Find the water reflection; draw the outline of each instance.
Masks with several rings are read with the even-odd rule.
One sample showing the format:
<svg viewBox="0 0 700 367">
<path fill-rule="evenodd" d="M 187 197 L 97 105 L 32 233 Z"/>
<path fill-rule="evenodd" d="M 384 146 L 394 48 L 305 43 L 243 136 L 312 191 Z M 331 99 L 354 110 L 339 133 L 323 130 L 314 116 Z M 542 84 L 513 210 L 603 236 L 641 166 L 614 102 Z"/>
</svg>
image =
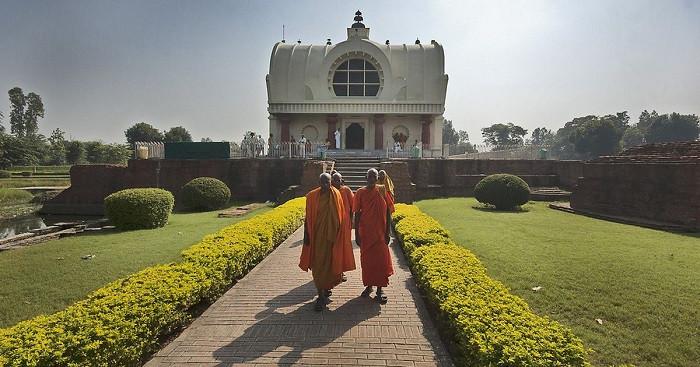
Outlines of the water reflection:
<svg viewBox="0 0 700 367">
<path fill-rule="evenodd" d="M 35 215 L 29 215 L 16 218 L 0 220 L 0 239 L 27 232 L 34 229 L 38 229 L 47 227 L 47 225 L 42 217 Z"/>
<path fill-rule="evenodd" d="M 63 222 L 72 222 L 98 219 L 100 217 L 84 216 L 65 216 L 61 215 L 41 216 L 36 214 L 32 214 L 10 219 L 4 219 L 0 220 L 0 239 L 31 231 L 31 230 L 45 228 L 56 223 Z"/>
</svg>

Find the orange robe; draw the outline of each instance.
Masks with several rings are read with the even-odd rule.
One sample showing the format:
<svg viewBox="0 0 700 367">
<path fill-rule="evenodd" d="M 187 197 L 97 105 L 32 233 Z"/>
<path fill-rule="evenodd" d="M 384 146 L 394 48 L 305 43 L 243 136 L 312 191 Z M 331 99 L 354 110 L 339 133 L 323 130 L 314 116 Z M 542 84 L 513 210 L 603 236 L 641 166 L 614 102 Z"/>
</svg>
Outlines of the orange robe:
<svg viewBox="0 0 700 367">
<path fill-rule="evenodd" d="M 362 187 L 355 193 L 354 204 L 355 213 L 362 214 L 355 234 L 359 231 L 361 255 L 362 277 L 365 286 L 373 286 L 384 287 L 388 286 L 389 278 L 394 272 L 390 253 L 388 245 L 385 241 L 387 226 L 387 210 L 393 211 L 393 203 L 388 194 L 376 186 L 372 188 Z"/>
<path fill-rule="evenodd" d="M 341 282 L 341 271 L 343 259 L 341 230 L 343 217 L 344 207 L 340 192 L 332 186 L 328 195 L 322 195 L 319 187 L 306 194 L 306 210 L 305 231 L 309 245 L 303 245 L 299 266 L 304 271 L 312 270 L 312 274 L 317 288 L 326 290 L 331 289 Z"/>
<path fill-rule="evenodd" d="M 351 215 L 353 212 L 353 203 L 354 195 L 352 191 L 349 187 L 342 185 L 339 190 L 341 194 L 344 206 L 343 219 L 343 223 L 341 227 L 343 253 L 342 272 L 355 270 L 356 268 L 352 245 L 352 220 Z"/>
</svg>

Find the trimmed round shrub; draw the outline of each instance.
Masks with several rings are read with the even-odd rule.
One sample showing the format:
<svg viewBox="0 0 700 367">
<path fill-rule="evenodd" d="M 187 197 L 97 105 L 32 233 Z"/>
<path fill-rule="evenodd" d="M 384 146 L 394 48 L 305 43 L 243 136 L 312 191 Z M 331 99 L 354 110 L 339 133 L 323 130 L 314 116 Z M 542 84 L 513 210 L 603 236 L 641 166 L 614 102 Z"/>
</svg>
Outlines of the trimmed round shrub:
<svg viewBox="0 0 700 367">
<path fill-rule="evenodd" d="M 139 229 L 148 229 L 162 227 L 167 224 L 169 216 L 172 211 L 174 204 L 174 198 L 172 194 L 166 190 L 154 188 L 136 188 L 119 191 L 108 196 L 104 199 L 105 212 L 109 220 L 118 228 L 126 230 Z"/>
<path fill-rule="evenodd" d="M 11 172 L 9 171 L 4 170 L 0 170 L 0 178 L 10 178 L 11 176 Z"/>
<path fill-rule="evenodd" d="M 223 207 L 229 202 L 231 195 L 231 191 L 225 183 L 215 178 L 209 177 L 200 177 L 192 180 L 183 186 L 181 193 L 182 204 L 189 210 L 215 210 Z"/>
<path fill-rule="evenodd" d="M 479 202 L 492 205 L 499 210 L 507 210 L 512 209 L 526 203 L 529 199 L 529 195 L 530 189 L 528 184 L 523 180 L 515 175 L 507 174 L 494 174 L 483 179 L 474 187 L 474 196 Z"/>
</svg>

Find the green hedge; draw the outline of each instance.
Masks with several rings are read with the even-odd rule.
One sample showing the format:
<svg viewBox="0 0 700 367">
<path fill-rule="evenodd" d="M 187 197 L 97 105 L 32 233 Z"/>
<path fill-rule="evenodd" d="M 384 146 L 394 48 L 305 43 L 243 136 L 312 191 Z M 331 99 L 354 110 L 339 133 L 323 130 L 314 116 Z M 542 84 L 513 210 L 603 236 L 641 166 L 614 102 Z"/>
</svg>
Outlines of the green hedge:
<svg viewBox="0 0 700 367">
<path fill-rule="evenodd" d="M 468 250 L 453 243 L 445 229 L 436 221 L 413 206 L 397 204 L 394 219 L 396 231 L 408 256 L 418 284 L 424 290 L 433 306 L 438 310 L 438 318 L 454 346 L 456 364 L 462 366 L 506 366 L 510 367 L 529 366 L 588 366 L 587 351 L 580 340 L 571 330 L 555 321 L 539 316 L 532 312 L 524 300 L 510 293 L 507 287 L 489 277 L 483 264 Z"/>
<path fill-rule="evenodd" d="M 183 204 L 187 209 L 194 210 L 213 210 L 222 208 L 229 202 L 231 195 L 231 191 L 225 183 L 215 178 L 209 177 L 200 177 L 192 180 L 183 186 L 181 193 L 181 199 Z"/>
<path fill-rule="evenodd" d="M 106 197 L 104 201 L 105 213 L 113 225 L 121 229 L 128 230 L 150 228 L 158 228 L 166 225 L 174 205 L 174 198 L 172 194 L 166 190 L 154 188 L 136 188 L 134 189 L 127 189 L 116 192 Z"/>
<path fill-rule="evenodd" d="M 10 178 L 11 176 L 11 172 L 9 171 L 4 170 L 0 170 L 0 178 Z"/>
<path fill-rule="evenodd" d="M 474 196 L 481 203 L 493 205 L 499 210 L 509 210 L 524 204 L 528 202 L 530 189 L 528 184 L 519 177 L 509 174 L 494 174 L 486 177 L 477 183 L 474 189 Z"/>
<path fill-rule="evenodd" d="M 189 309 L 203 301 L 210 301 L 221 295 L 235 280 L 240 278 L 303 223 L 305 198 L 298 198 L 268 212 L 237 223 L 206 237 L 197 244 L 183 252 L 183 263 L 154 266 L 109 284 L 89 294 L 87 298 L 51 315 L 37 317 L 0 331 L 0 366 L 138 366 L 140 359 L 158 350 L 160 339 L 185 324 L 190 318 Z"/>
</svg>

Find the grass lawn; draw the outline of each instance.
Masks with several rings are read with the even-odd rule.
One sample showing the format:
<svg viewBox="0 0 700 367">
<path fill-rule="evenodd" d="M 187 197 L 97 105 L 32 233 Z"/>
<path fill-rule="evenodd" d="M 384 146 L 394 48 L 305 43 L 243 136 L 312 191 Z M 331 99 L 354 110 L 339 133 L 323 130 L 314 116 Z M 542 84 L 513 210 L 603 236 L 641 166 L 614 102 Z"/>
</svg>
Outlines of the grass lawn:
<svg viewBox="0 0 700 367">
<path fill-rule="evenodd" d="M 246 216 L 235 218 L 217 218 L 218 211 L 201 213 L 178 213 L 171 215 L 169 224 L 161 229 L 89 234 L 60 239 L 20 249 L 0 252 L 0 327 L 6 327 L 39 314 L 55 312 L 84 297 L 91 291 L 100 287 L 111 281 L 152 265 L 180 261 L 180 252 L 198 241 L 205 235 L 253 215 L 267 211 L 270 207 L 263 207 Z M 95 254 L 93 260 L 81 260 L 82 255 Z"/>
<path fill-rule="evenodd" d="M 30 177 L 15 177 L 11 178 L 0 179 L 0 188 L 18 188 L 25 187 L 48 186 L 70 186 L 70 178 L 58 177 L 51 177 L 53 178 L 45 177 L 36 178 Z"/>
<path fill-rule="evenodd" d="M 591 358 L 595 365 L 630 363 L 640 366 L 698 366 L 700 359 L 700 234 L 677 234 L 609 222 L 549 209 L 545 203 L 530 203 L 524 206 L 525 212 L 505 213 L 473 209 L 478 203 L 474 198 L 452 198 L 419 201 L 417 205 L 447 228 L 457 242 L 475 253 L 487 267 L 490 275 L 506 284 L 516 294 L 524 298 L 538 314 L 547 315 L 572 328 L 588 347 L 594 349 Z M 530 289 L 536 286 L 544 287 L 536 293 Z M 600 325 L 594 319 L 602 319 L 604 324 Z"/>
</svg>

